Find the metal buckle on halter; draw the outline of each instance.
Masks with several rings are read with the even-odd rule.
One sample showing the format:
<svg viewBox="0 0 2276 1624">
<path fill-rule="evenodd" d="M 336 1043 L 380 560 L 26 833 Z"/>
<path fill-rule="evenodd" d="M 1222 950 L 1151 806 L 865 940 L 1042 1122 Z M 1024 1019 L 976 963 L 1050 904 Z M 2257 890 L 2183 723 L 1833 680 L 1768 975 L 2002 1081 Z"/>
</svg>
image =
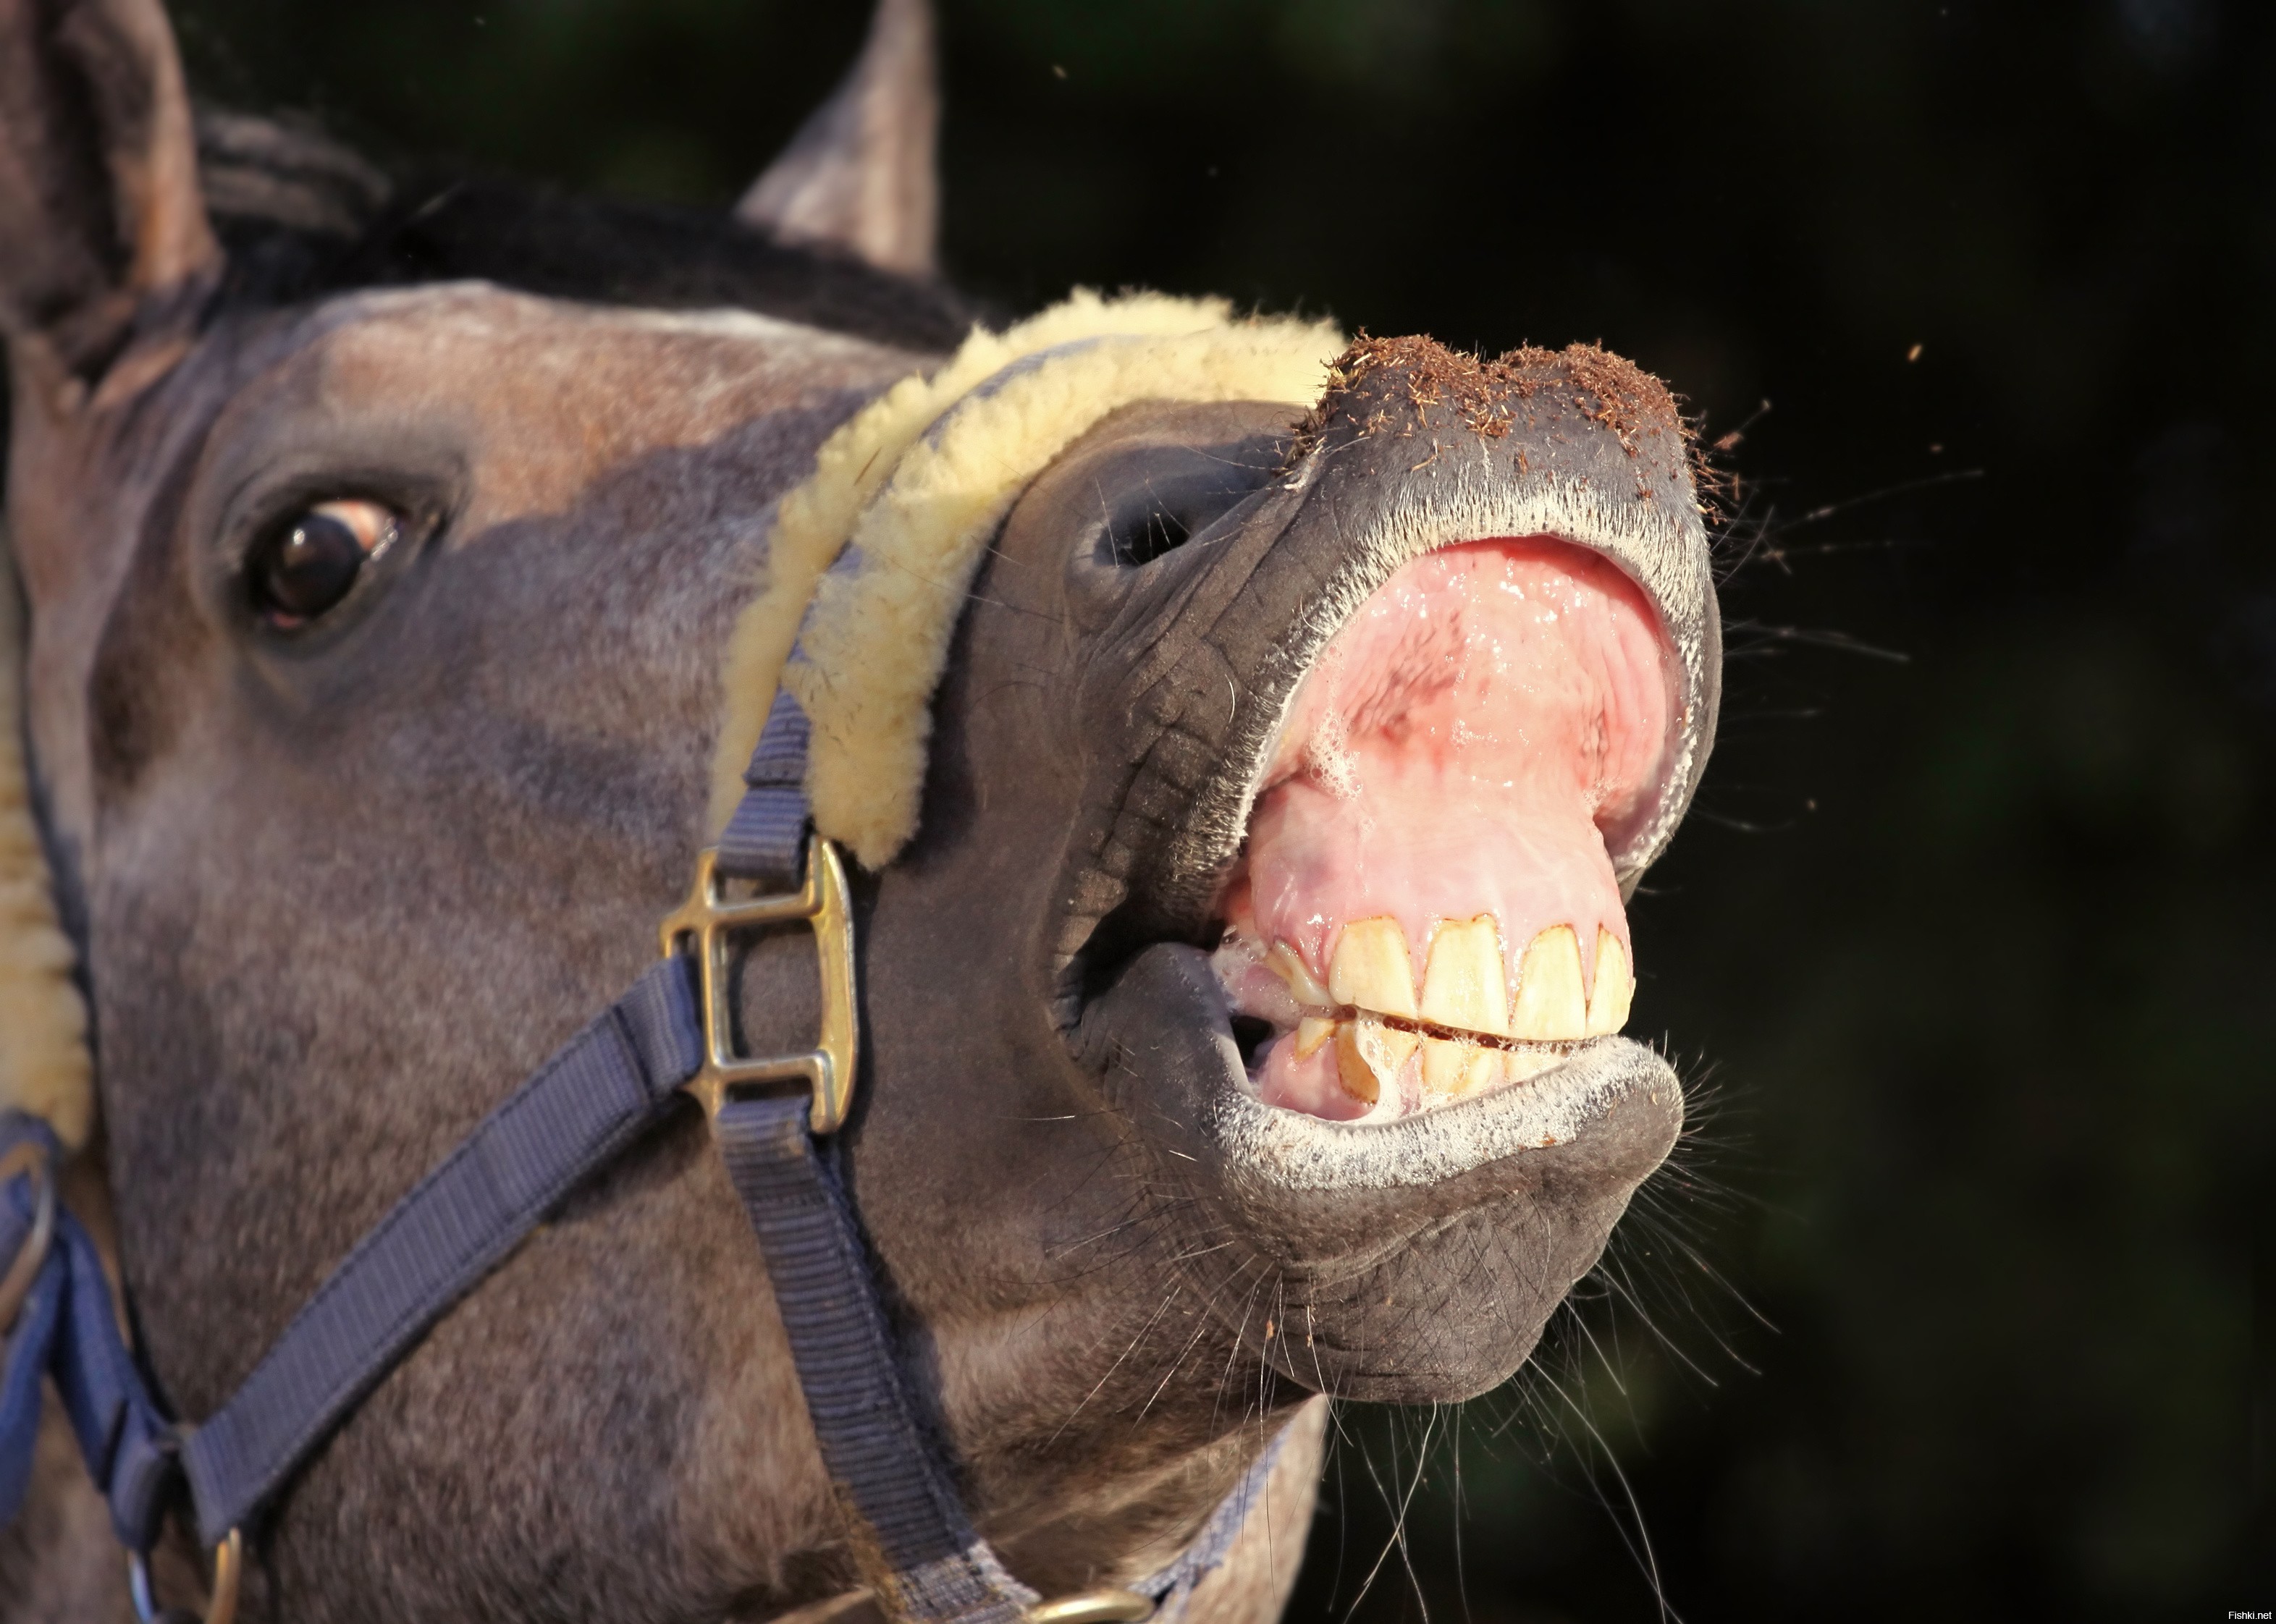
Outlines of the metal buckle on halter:
<svg viewBox="0 0 2276 1624">
<path fill-rule="evenodd" d="M 660 926 L 661 948 L 668 958 L 680 950 L 681 941 L 693 937 L 695 947 L 705 1056 L 702 1067 L 684 1086 L 714 1116 L 733 1092 L 762 1084 L 805 1081 L 810 1091 L 810 1125 L 817 1137 L 837 1131 L 849 1114 L 856 1076 L 858 1028 L 853 928 L 844 865 L 833 842 L 818 835 L 808 836 L 804 881 L 799 891 L 732 901 L 722 895 L 715 848 L 700 853 L 691 895 Z M 733 933 L 801 922 L 811 925 L 817 954 L 821 1002 L 819 1040 L 813 1050 L 759 1058 L 735 1054 L 728 993 L 727 939 Z"/>
<path fill-rule="evenodd" d="M 34 1214 L 31 1227 L 16 1255 L 0 1276 L 0 1336 L 7 1335 L 28 1297 L 51 1246 L 55 1230 L 57 1202 L 54 1171 L 42 1144 L 27 1138 L 0 1156 L 0 1189 L 20 1175 L 29 1175 L 34 1182 Z"/>
<path fill-rule="evenodd" d="M 1026 1609 L 1024 1624 L 1142 1624 L 1157 1611 L 1157 1604 L 1150 1598 L 1130 1590 L 1111 1587 L 1038 1603 Z"/>
<path fill-rule="evenodd" d="M 209 1600 L 200 1624 L 233 1624 L 238 1610 L 239 1584 L 243 1563 L 243 1545 L 240 1531 L 233 1527 L 213 1551 Z M 139 1624 L 158 1624 L 161 1620 L 181 1619 L 184 1615 L 171 1610 L 160 1610 L 156 1601 L 147 1560 L 140 1552 L 129 1552 L 128 1565 L 130 1599 Z"/>
</svg>

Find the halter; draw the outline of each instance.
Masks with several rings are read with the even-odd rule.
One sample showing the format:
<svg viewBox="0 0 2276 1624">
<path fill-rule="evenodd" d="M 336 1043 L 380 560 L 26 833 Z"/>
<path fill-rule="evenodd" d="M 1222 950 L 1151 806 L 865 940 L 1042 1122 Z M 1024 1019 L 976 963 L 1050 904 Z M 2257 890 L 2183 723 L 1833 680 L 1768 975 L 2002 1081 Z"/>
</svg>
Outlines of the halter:
<svg viewBox="0 0 2276 1624">
<path fill-rule="evenodd" d="M 217 1412 L 194 1426 L 170 1420 L 121 1337 L 118 1308 L 88 1232 L 55 1197 L 64 1144 L 49 1123 L 21 1109 L 0 1113 L 0 1524 L 13 1520 L 28 1484 L 45 1376 L 52 1379 L 128 1560 L 137 1615 L 157 1618 L 146 1566 L 169 1511 L 186 1499 L 198 1543 L 213 1555 L 207 1624 L 233 1620 L 245 1542 L 308 1460 L 405 1355 L 585 1180 L 695 1099 L 761 1249 L 826 1470 L 850 1521 L 862 1579 L 896 1624 L 1176 1624 L 1199 1581 L 1223 1563 L 1286 1444 L 1285 1427 L 1175 1560 L 1136 1583 L 1045 1601 L 1013 1575 L 970 1524 L 933 1420 L 900 1368 L 867 1239 L 846 1187 L 841 1139 L 859 1079 L 858 960 L 840 845 L 815 825 L 841 826 L 870 867 L 891 862 L 914 827 L 916 784 L 864 775 L 862 749 L 922 752 L 927 708 L 979 550 L 1028 477 L 1113 407 L 1138 398 L 1308 398 L 1333 335 L 1292 323 L 1232 325 L 1224 307 L 1161 299 L 1104 302 L 1066 305 L 1002 336 L 979 333 L 937 374 L 897 385 L 825 444 L 813 477 L 782 503 L 767 585 L 739 629 L 730 681 L 747 676 L 789 610 L 769 685 L 782 673 L 717 842 L 698 857 L 689 898 L 662 922 L 660 961 L 498 1105 L 355 1245 Z M 734 1051 L 728 989 L 734 940 L 753 932 L 810 929 L 820 970 L 820 1031 L 810 1050 L 756 1057 Z M 913 570 L 931 598 L 924 661 L 834 684 L 841 711 L 818 733 L 805 701 L 828 706 L 815 663 L 865 616 L 891 623 Z M 957 446 L 979 423 L 999 489 L 980 502 L 957 482 Z"/>
</svg>

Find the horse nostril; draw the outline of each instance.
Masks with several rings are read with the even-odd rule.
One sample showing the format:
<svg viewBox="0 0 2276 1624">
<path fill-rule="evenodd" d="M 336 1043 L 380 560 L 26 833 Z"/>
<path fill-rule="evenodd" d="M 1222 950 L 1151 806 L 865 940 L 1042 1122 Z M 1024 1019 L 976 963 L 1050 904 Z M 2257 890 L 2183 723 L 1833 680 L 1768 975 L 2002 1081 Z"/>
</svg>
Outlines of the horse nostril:
<svg viewBox="0 0 2276 1624">
<path fill-rule="evenodd" d="M 1134 525 L 1117 525 L 1114 528 L 1114 549 L 1118 561 L 1128 565 L 1142 565 L 1183 545 L 1192 533 L 1185 520 L 1167 511 L 1154 509 Z"/>
</svg>

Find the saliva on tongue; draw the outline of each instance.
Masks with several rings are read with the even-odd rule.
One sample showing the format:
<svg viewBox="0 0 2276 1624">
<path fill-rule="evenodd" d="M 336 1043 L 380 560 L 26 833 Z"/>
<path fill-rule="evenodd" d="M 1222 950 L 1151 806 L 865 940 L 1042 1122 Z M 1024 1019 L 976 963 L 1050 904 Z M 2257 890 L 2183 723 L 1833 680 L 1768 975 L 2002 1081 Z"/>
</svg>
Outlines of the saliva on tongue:
<svg viewBox="0 0 2276 1624">
<path fill-rule="evenodd" d="M 1269 1023 L 1273 1035 L 1253 1053 L 1249 1082 L 1264 1102 L 1338 1120 L 1390 1119 L 1525 1079 L 1559 1062 L 1577 1042 L 1621 1028 L 1634 986 L 1628 930 L 1609 852 L 1638 831 L 1653 811 L 1671 742 L 1677 663 L 1648 599 L 1618 567 L 1589 550 L 1544 537 L 1478 540 L 1435 551 L 1404 565 L 1340 630 L 1300 689 L 1252 812 L 1245 850 L 1221 904 L 1226 933 L 1213 962 L 1234 1013 Z"/>
</svg>

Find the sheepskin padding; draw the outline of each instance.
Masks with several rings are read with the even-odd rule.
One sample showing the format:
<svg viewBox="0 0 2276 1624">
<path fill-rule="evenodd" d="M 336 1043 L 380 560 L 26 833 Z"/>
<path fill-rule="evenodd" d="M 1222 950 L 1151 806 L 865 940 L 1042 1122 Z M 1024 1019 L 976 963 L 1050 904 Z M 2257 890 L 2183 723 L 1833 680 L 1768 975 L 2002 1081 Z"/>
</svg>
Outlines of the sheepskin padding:
<svg viewBox="0 0 2276 1624">
<path fill-rule="evenodd" d="M 813 723 L 808 787 L 816 827 L 874 870 L 890 862 L 917 830 L 931 708 L 962 605 L 986 544 L 1018 495 L 1062 450 L 1114 410 L 1142 400 L 1316 402 L 1345 339 L 1330 323 L 1235 318 L 1227 302 L 1141 295 L 1109 299 L 1081 293 L 1001 335 L 978 329 L 937 372 L 905 380 L 842 427 L 820 449 L 813 475 L 783 499 L 763 582 L 740 616 L 725 663 L 726 713 L 714 767 L 712 827 L 723 828 L 742 791 L 741 774 L 780 684 L 788 686 Z"/>
<path fill-rule="evenodd" d="M 44 853 L 35 821 L 23 723 L 23 616 L 4 530 L 0 528 L 0 1109 L 17 1108 L 47 1121 L 67 1147 L 83 1147 L 93 1123 L 92 1074 L 85 1006 L 72 978 L 74 954 L 57 921 Z"/>
</svg>

